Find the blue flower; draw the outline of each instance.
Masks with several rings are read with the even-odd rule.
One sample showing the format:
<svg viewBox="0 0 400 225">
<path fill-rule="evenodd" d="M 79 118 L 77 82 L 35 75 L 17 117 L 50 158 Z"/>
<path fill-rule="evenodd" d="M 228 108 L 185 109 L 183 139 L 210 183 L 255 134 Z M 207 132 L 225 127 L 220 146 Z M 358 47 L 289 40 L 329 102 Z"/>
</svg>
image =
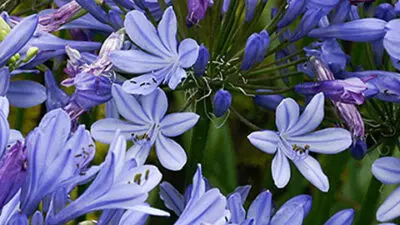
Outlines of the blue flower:
<svg viewBox="0 0 400 225">
<path fill-rule="evenodd" d="M 374 176 L 380 181 L 385 184 L 400 184 L 400 159 L 393 157 L 383 157 L 376 160 L 373 164 L 371 170 Z M 400 187 L 397 187 L 386 199 L 383 203 L 379 208 L 376 214 L 377 220 L 381 222 L 389 221 L 400 216 Z"/>
<path fill-rule="evenodd" d="M 93 211 L 108 209 L 127 209 L 154 215 L 169 216 L 166 212 L 149 207 L 144 203 L 148 196 L 148 192 L 154 188 L 160 181 L 162 176 L 156 167 L 149 165 L 137 166 L 135 159 L 126 159 L 126 142 L 123 137 L 117 132 L 114 137 L 105 161 L 100 171 L 94 180 L 84 193 L 60 211 L 55 214 L 51 208 L 47 220 L 47 225 L 63 224 L 79 216 L 87 213 Z"/>
<path fill-rule="evenodd" d="M 235 192 L 228 197 L 228 208 L 231 213 L 230 224 L 253 225 L 276 225 L 287 224 L 300 225 L 303 223 L 303 219 L 307 216 L 311 209 L 312 203 L 311 195 L 300 195 L 292 198 L 285 203 L 274 213 L 275 210 L 273 205 L 272 194 L 268 190 L 260 193 L 251 204 L 247 212 L 247 214 L 243 206 L 246 199 L 239 192 Z"/>
<path fill-rule="evenodd" d="M 276 113 L 276 124 L 279 132 L 267 130 L 254 132 L 249 135 L 248 138 L 252 144 L 261 150 L 269 154 L 275 154 L 272 164 L 272 176 L 278 189 L 286 186 L 290 179 L 290 167 L 288 158 L 294 163 L 299 170 L 311 183 L 322 191 L 327 192 L 329 189 L 329 182 L 317 160 L 309 155 L 309 151 L 328 154 L 334 154 L 342 151 L 348 148 L 352 142 L 351 134 L 348 131 L 341 128 L 329 128 L 313 132 L 319 125 L 322 121 L 324 116 L 324 96 L 321 92 L 312 98 L 300 117 L 299 115 L 299 106 L 293 99 L 289 98 L 282 101 L 277 108 Z"/>
<path fill-rule="evenodd" d="M 166 207 L 174 211 L 179 216 L 178 220 L 173 225 L 186 225 L 188 224 L 193 225 L 214 224 L 218 225 L 221 224 L 225 224 L 227 213 L 226 207 L 227 205 L 226 199 L 217 188 L 211 188 L 207 187 L 207 182 L 202 174 L 201 165 L 199 165 L 193 178 L 193 184 L 188 187 L 185 194 L 186 200 L 172 185 L 167 182 L 160 183 L 160 198 L 163 200 Z"/>
<path fill-rule="evenodd" d="M 51 70 L 47 69 L 45 72 L 45 81 L 47 92 L 47 96 L 46 105 L 47 111 L 50 111 L 57 108 L 61 108 L 65 106 L 69 102 L 70 98 L 62 89 L 60 89 L 55 79 Z"/>
<path fill-rule="evenodd" d="M 26 181 L 22 187 L 21 198 L 21 209 L 22 213 L 28 216 L 32 215 L 42 199 L 52 193 L 62 188 L 66 188 L 72 190 L 75 185 L 87 179 L 95 174 L 98 168 L 94 167 L 88 169 L 87 166 L 94 157 L 94 143 L 90 136 L 89 132 L 85 130 L 83 125 L 78 128 L 74 135 L 71 135 L 71 119 L 62 109 L 56 109 L 46 114 L 37 128 L 27 136 L 25 144 L 28 154 L 28 173 Z"/>
<path fill-rule="evenodd" d="M 128 35 L 133 42 L 143 50 L 113 51 L 110 56 L 113 65 L 124 72 L 138 74 L 143 74 L 124 83 L 124 90 L 132 94 L 149 94 L 162 82 L 167 84 L 171 89 L 175 89 L 187 75 L 184 69 L 193 66 L 197 59 L 198 55 L 199 47 L 195 40 L 191 39 L 185 39 L 179 45 L 176 38 L 177 26 L 177 19 L 172 7 L 166 9 L 157 29 L 150 23 L 143 13 L 136 10 L 129 12 L 126 16 L 124 24 Z M 158 85 L 150 85 L 155 83 Z"/>
<path fill-rule="evenodd" d="M 100 142 L 109 143 L 112 141 L 112 134 L 119 128 L 122 134 L 127 140 L 132 138 L 134 144 L 128 153 L 132 158 L 136 158 L 139 164 L 143 164 L 147 158 L 151 147 L 155 144 L 157 156 L 164 167 L 171 170 L 179 170 L 185 165 L 187 158 L 185 151 L 180 145 L 170 138 L 178 136 L 193 127 L 197 122 L 199 118 L 197 114 L 188 112 L 165 115 L 168 108 L 168 103 L 166 94 L 159 88 L 152 92 L 150 95 L 142 96 L 138 99 L 124 92 L 121 86 L 114 84 L 112 88 L 112 95 L 116 103 L 119 112 L 127 121 L 109 118 L 98 121 L 92 125 L 91 132 L 94 138 Z"/>
<path fill-rule="evenodd" d="M 324 225 L 351 225 L 353 222 L 355 213 L 353 209 L 346 209 L 338 212 L 329 219 Z"/>
</svg>

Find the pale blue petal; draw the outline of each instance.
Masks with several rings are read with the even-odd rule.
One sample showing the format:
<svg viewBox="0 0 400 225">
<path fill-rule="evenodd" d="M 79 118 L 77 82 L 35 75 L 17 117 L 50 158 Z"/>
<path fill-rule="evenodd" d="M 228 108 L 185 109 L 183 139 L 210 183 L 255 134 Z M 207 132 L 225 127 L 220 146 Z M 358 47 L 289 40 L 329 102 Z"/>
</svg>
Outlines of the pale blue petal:
<svg viewBox="0 0 400 225">
<path fill-rule="evenodd" d="M 180 66 L 184 68 L 188 68 L 194 65 L 198 57 L 200 47 L 195 40 L 189 38 L 182 41 L 179 46 L 179 56 Z"/>
<path fill-rule="evenodd" d="M 167 82 L 170 89 L 175 90 L 178 85 L 187 77 L 186 71 L 182 68 L 177 66 L 175 66 L 169 71 L 169 75 L 168 73 L 165 78 L 165 82 Z"/>
<path fill-rule="evenodd" d="M 141 48 L 146 51 L 154 55 L 156 55 L 162 58 L 167 58 L 171 56 L 168 51 L 162 43 L 159 37 L 156 29 L 143 13 L 137 10 L 133 10 L 127 14 L 125 20 L 124 24 L 126 29 L 126 31 L 131 40 Z"/>
<path fill-rule="evenodd" d="M 400 160 L 399 158 L 391 157 L 384 157 L 377 159 L 373 164 L 371 170 L 373 174 L 377 179 L 383 183 L 388 184 L 395 184 L 400 183 Z"/>
<path fill-rule="evenodd" d="M 385 221 L 389 221 L 400 216 L 400 187 L 397 187 L 387 198 L 384 202 L 379 208 L 376 214 L 377 220 L 381 222 Z"/>
<path fill-rule="evenodd" d="M 94 139 L 103 143 L 111 143 L 112 140 L 116 131 L 119 130 L 126 140 L 132 139 L 132 135 L 137 134 L 142 134 L 144 133 L 149 129 L 145 126 L 132 124 L 132 123 L 112 118 L 106 118 L 108 119 L 104 119 L 96 121 L 91 127 L 91 133 Z"/>
<path fill-rule="evenodd" d="M 8 145 L 12 145 L 16 143 L 15 142 L 19 140 L 19 141 L 23 142 L 24 141 L 24 137 L 22 135 L 20 131 L 12 129 L 10 129 L 9 137 L 8 141 Z"/>
<path fill-rule="evenodd" d="M 267 130 L 263 131 L 258 131 L 251 133 L 248 137 L 249 141 L 256 147 L 262 151 L 263 151 L 269 154 L 273 154 L 277 151 L 279 141 L 279 137 L 276 132 Z"/>
<path fill-rule="evenodd" d="M 342 128 L 328 128 L 299 136 L 292 136 L 285 138 L 292 146 L 295 145 L 299 146 L 304 147 L 308 145 L 310 151 L 325 154 L 335 154 L 343 151 L 347 149 L 352 143 L 352 136 L 350 132 Z"/>
<path fill-rule="evenodd" d="M 0 114 L 0 160 L 2 157 L 4 152 L 9 141 L 9 131 L 10 129 L 9 124 L 7 120 L 7 118 L 1 111 Z"/>
<path fill-rule="evenodd" d="M 138 166 L 122 171 L 117 178 L 119 184 L 123 184 L 127 183 L 132 180 L 132 176 L 136 177 L 135 178 L 135 183 L 137 183 L 145 192 L 149 192 L 155 188 L 160 182 L 162 178 L 162 175 L 158 169 L 158 168 L 152 165 L 140 165 L 142 166 Z"/>
<path fill-rule="evenodd" d="M 270 221 L 272 210 L 272 194 L 268 190 L 259 194 L 250 206 L 248 212 L 247 219 L 249 219 L 253 218 L 255 222 L 254 225 L 268 225 Z"/>
<path fill-rule="evenodd" d="M 148 214 L 140 212 L 132 211 L 126 211 L 120 220 L 119 225 L 126 225 L 130 224 L 139 225 L 145 225 L 148 217 Z"/>
<path fill-rule="evenodd" d="M 146 124 L 150 122 L 150 118 L 147 117 L 140 104 L 133 96 L 126 93 L 125 93 L 120 85 L 114 84 L 112 87 L 112 95 L 116 103 L 119 113 L 126 119 L 136 124 L 142 124 L 140 125 Z"/>
<path fill-rule="evenodd" d="M 32 217 L 31 221 L 31 225 L 44 225 L 44 222 L 42 213 L 40 211 L 36 211 L 34 215 Z"/>
<path fill-rule="evenodd" d="M 318 93 L 320 94 L 315 95 L 312 99 L 308 104 L 300 117 L 295 125 L 288 130 L 287 133 L 291 136 L 297 136 L 308 133 L 312 131 L 318 127 L 322 121 L 324 116 L 324 97 L 323 93 Z"/>
<path fill-rule="evenodd" d="M 385 49 L 391 57 L 398 59 L 400 59 L 400 50 L 398 46 L 400 45 L 399 34 L 400 36 L 400 30 L 389 30 L 386 34 L 383 41 L 383 46 L 384 44 Z M 400 19 L 398 21 L 397 19 L 395 25 L 400 26 Z"/>
<path fill-rule="evenodd" d="M 148 145 L 146 144 L 141 145 L 139 144 L 135 144 L 128 149 L 126 156 L 127 159 L 135 159 L 138 165 L 144 165 L 148 157 L 153 144 L 154 143 L 152 143 Z"/>
<path fill-rule="evenodd" d="M 34 33 L 36 29 L 38 22 L 38 15 L 31 15 L 23 20 L 14 27 L 11 31 L 0 43 L 0 67 L 4 66 L 5 63 L 14 55 L 19 52 L 22 47 L 28 42 Z"/>
<path fill-rule="evenodd" d="M 147 73 L 159 70 L 165 68 L 172 63 L 158 56 L 157 56 L 146 53 L 140 50 L 123 50 L 119 51 L 114 51 L 110 53 L 110 58 L 114 66 L 120 70 L 124 72 L 131 73 Z"/>
<path fill-rule="evenodd" d="M 243 205 L 241 197 L 239 193 L 235 193 L 230 196 L 229 197 L 227 201 L 227 206 L 231 213 L 231 217 L 230 222 L 236 224 L 240 224 L 245 220 L 246 212 L 244 208 L 243 209 Z"/>
<path fill-rule="evenodd" d="M 301 205 L 287 205 L 289 206 L 282 207 L 277 211 L 271 220 L 271 221 L 270 225 L 301 225 L 303 222 L 304 214 L 303 209 Z"/>
<path fill-rule="evenodd" d="M 324 225 L 350 225 L 353 223 L 355 211 L 352 209 L 346 209 L 338 212 L 329 219 Z"/>
<path fill-rule="evenodd" d="M 11 105 L 22 108 L 29 108 L 35 106 L 44 102 L 47 98 L 46 90 L 44 86 L 36 82 L 27 80 L 18 80 L 10 83 L 9 89 L 7 93 L 7 97 L 9 100 Z"/>
<path fill-rule="evenodd" d="M 297 103 L 292 99 L 291 98 L 287 98 L 283 100 L 282 100 L 280 104 L 278 106 L 276 110 L 276 125 L 279 131 L 279 132 L 284 133 L 290 129 L 297 123 L 299 116 L 299 107 Z"/>
<path fill-rule="evenodd" d="M 310 211 L 312 206 L 312 198 L 310 195 L 302 194 L 304 195 L 299 195 L 292 198 L 285 202 L 281 207 L 282 208 L 292 205 L 301 205 L 303 208 L 304 217 L 306 217 Z"/>
<path fill-rule="evenodd" d="M 156 151 L 158 158 L 160 162 L 163 166 L 164 167 L 170 170 L 175 171 L 181 170 L 184 165 L 186 164 L 187 158 L 186 154 L 183 148 L 177 143 L 173 140 L 164 136 L 161 134 L 159 134 L 156 141 Z"/>
<path fill-rule="evenodd" d="M 96 19 L 90 14 L 87 14 L 70 22 L 64 25 L 59 28 L 60 30 L 65 29 L 90 29 L 102 31 L 109 32 L 109 33 L 114 32 L 114 29 L 110 26 L 101 22 Z"/>
<path fill-rule="evenodd" d="M 6 93 L 9 87 L 10 79 L 10 75 L 9 68 L 7 67 L 2 67 L 4 68 L 0 68 L 0 96 L 4 96 Z"/>
<path fill-rule="evenodd" d="M 117 107 L 114 99 L 112 99 L 107 102 L 106 101 L 105 111 L 106 109 L 105 117 L 108 118 L 119 118 L 119 115 Z"/>
<path fill-rule="evenodd" d="M 94 1 L 80 0 L 76 0 L 77 3 L 95 18 L 99 21 L 105 24 L 108 24 L 107 15 L 107 13 Z"/>
<path fill-rule="evenodd" d="M 291 173 L 289 161 L 282 150 L 278 150 L 275 155 L 272 161 L 271 167 L 272 175 L 275 185 L 279 188 L 284 188 L 288 183 L 290 179 L 291 175 Z"/>
<path fill-rule="evenodd" d="M 206 189 L 206 184 L 202 174 L 202 169 L 200 164 L 198 164 L 197 167 L 197 169 L 193 177 L 192 182 L 190 198 L 186 206 L 184 207 L 188 208 L 192 207 L 195 202 L 205 193 Z"/>
<path fill-rule="evenodd" d="M 240 186 L 235 189 L 233 193 L 239 193 L 241 197 L 242 202 L 242 206 L 244 204 L 248 196 L 249 192 L 251 188 L 251 186 L 250 185 L 246 185 L 244 186 Z"/>
<path fill-rule="evenodd" d="M 10 108 L 8 99 L 6 97 L 0 96 L 0 110 L 6 118 L 8 117 L 9 113 L 9 108 Z"/>
<path fill-rule="evenodd" d="M 140 98 L 140 102 L 143 108 L 143 110 L 147 116 L 152 121 L 158 124 L 163 117 L 168 109 L 168 101 L 167 97 L 165 93 L 162 89 L 159 88 L 155 90 L 150 94 L 145 96 L 141 96 Z"/>
<path fill-rule="evenodd" d="M 160 197 L 163 201 L 166 207 L 171 210 L 175 212 L 175 214 L 179 216 L 183 211 L 185 206 L 184 202 L 184 198 L 182 194 L 171 185 L 170 183 L 166 182 L 162 182 L 160 185 Z"/>
<path fill-rule="evenodd" d="M 127 93 L 135 95 L 148 95 L 152 93 L 158 87 L 159 83 L 154 75 L 150 74 L 146 74 L 144 75 L 138 76 L 124 82 L 122 86 L 123 90 Z"/>
<path fill-rule="evenodd" d="M 324 192 L 327 192 L 329 189 L 329 183 L 328 178 L 324 173 L 318 161 L 311 156 L 307 156 L 304 160 L 295 160 L 293 161 L 296 166 L 306 179 L 310 181 L 313 185 L 319 189 Z"/>
<path fill-rule="evenodd" d="M 220 192 L 218 189 L 211 189 L 204 194 L 199 200 L 198 198 L 197 204 L 193 204 L 193 208 L 185 208 L 184 212 L 181 215 L 178 220 L 174 225 L 200 225 L 203 223 L 208 223 L 212 224 L 217 221 L 222 217 L 226 207 L 226 200 L 224 196 Z"/>
<path fill-rule="evenodd" d="M 173 113 L 166 116 L 162 119 L 160 125 L 162 134 L 168 137 L 173 137 L 178 136 L 182 134 L 193 127 L 196 124 L 200 117 L 197 114 L 189 112 L 184 112 L 182 113 Z"/>
<path fill-rule="evenodd" d="M 160 37 L 161 41 L 168 51 L 175 55 L 179 54 L 177 52 L 177 42 L 176 38 L 177 28 L 177 21 L 176 16 L 172 7 L 168 7 L 165 11 L 160 22 L 158 26 L 158 33 Z"/>
</svg>

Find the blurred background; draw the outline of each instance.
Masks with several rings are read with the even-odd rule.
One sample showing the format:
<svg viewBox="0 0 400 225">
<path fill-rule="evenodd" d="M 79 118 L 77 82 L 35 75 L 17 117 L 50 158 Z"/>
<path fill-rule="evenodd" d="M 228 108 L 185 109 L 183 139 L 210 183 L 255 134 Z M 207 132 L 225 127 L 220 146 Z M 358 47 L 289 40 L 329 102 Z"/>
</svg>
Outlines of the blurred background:
<svg viewBox="0 0 400 225">
<path fill-rule="evenodd" d="M 395 151 L 394 155 L 400 157 L 398 146 L 391 148 L 379 146 L 370 151 L 364 159 L 359 161 L 352 158 L 348 150 L 336 155 L 318 155 L 317 158 L 320 162 L 323 169 L 329 178 L 331 187 L 329 193 L 324 193 L 316 189 L 300 174 L 296 168 L 292 168 L 292 177 L 288 186 L 283 189 L 276 188 L 271 177 L 271 167 L 272 155 L 265 154 L 251 145 L 246 137 L 253 131 L 238 119 L 235 115 L 231 114 L 228 118 L 210 120 L 210 130 L 208 134 L 206 147 L 204 151 L 203 175 L 208 178 L 211 185 L 219 188 L 225 194 L 232 192 L 237 186 L 248 184 L 252 186 L 247 205 L 263 190 L 268 189 L 273 193 L 274 204 L 278 207 L 290 198 L 300 194 L 309 194 L 313 196 L 313 208 L 303 224 L 317 225 L 322 224 L 337 211 L 347 208 L 354 208 L 357 212 L 363 207 L 375 208 L 395 189 L 395 185 L 381 185 L 379 191 L 378 202 L 365 201 L 372 176 L 370 169 L 373 162 L 379 156 L 385 156 Z M 255 105 L 252 98 L 241 95 L 233 95 L 233 104 L 248 120 L 263 128 L 275 129 L 275 117 L 274 112 L 265 110 Z M 15 129 L 21 130 L 24 136 L 40 123 L 40 119 L 46 112 L 45 104 L 28 109 L 11 108 L 9 119 L 10 125 Z M 43 0 L 0 0 L 0 11 L 6 11 L 12 15 L 22 16 L 37 13 L 44 9 L 55 7 L 53 1 Z M 150 163 L 158 166 L 163 174 L 163 180 L 170 182 L 183 193 L 184 188 L 185 170 L 178 172 L 172 172 L 160 167 L 153 150 L 150 159 Z M 344 43 L 343 46 L 346 53 L 352 56 L 352 64 L 369 68 L 365 59 L 366 51 L 363 44 Z M 168 94 L 170 104 L 169 111 L 173 112 L 180 111 L 186 102 L 185 93 L 177 91 Z M 89 128 L 94 121 L 104 117 L 104 106 L 99 106 L 83 116 L 80 121 Z M 61 58 L 45 64 L 51 69 L 59 82 L 67 77 L 63 71 L 66 61 Z M 253 27 L 254 32 L 262 29 L 269 21 L 271 8 L 279 6 L 282 1 L 270 0 L 258 27 Z M 97 150 L 95 164 L 101 163 L 108 150 L 108 146 L 97 142 Z M 157 208 L 166 209 L 158 196 L 159 189 L 155 189 L 148 200 L 151 205 Z M 173 216 L 169 218 L 150 218 L 148 224 L 172 224 L 177 218 Z M 188 132 L 177 140 L 183 145 L 186 151 L 190 151 L 191 133 Z M 186 0 L 178 0 L 180 11 L 179 20 L 183 21 L 186 14 Z M 36 75 L 25 74 L 26 78 L 43 83 L 43 74 Z M 339 119 L 332 114 L 333 122 L 326 122 L 322 126 L 333 126 L 340 123 Z M 56 34 L 65 39 L 71 38 L 68 31 L 61 31 Z M 297 42 L 298 47 L 307 45 L 314 40 L 307 39 Z M 293 97 L 300 103 L 304 102 L 303 97 L 288 93 L 287 97 Z M 207 17 L 203 24 L 211 24 L 220 22 Z M 98 34 L 93 38 L 98 41 L 103 41 L 105 36 Z M 95 219 L 100 213 L 94 213 L 83 219 Z M 75 189 L 74 194 L 84 192 L 85 186 Z M 331 114 L 332 109 L 327 104 L 326 113 Z M 195 32 L 185 30 L 190 37 Z M 66 89 L 67 92 L 72 93 L 74 89 Z M 296 83 L 295 78 L 291 78 L 290 82 Z M 377 4 L 390 1 L 376 1 Z M 207 27 L 201 27 L 193 29 L 207 29 Z M 266 61 L 274 61 L 273 56 Z M 203 32 L 204 39 L 208 34 Z M 361 108 L 367 115 L 366 109 Z M 375 220 L 370 224 L 376 224 Z M 69 224 L 77 224 L 75 221 Z M 396 223 L 400 223 L 399 218 Z"/>
</svg>

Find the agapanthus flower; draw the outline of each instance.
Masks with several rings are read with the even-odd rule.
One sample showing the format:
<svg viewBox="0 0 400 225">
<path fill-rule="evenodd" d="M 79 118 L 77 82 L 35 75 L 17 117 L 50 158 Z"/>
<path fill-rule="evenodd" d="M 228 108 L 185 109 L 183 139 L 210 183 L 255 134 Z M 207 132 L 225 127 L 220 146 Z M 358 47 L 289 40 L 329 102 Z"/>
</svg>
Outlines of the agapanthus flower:
<svg viewBox="0 0 400 225">
<path fill-rule="evenodd" d="M 282 188 L 286 186 L 290 179 L 290 167 L 288 158 L 292 161 L 303 175 L 315 186 L 322 191 L 327 192 L 329 189 L 329 184 L 328 177 L 324 174 L 320 165 L 316 159 L 309 155 L 309 151 L 328 154 L 334 154 L 343 151 L 349 147 L 352 142 L 351 134 L 347 130 L 340 128 L 328 128 L 313 132 L 319 125 L 322 121 L 324 116 L 324 95 L 320 93 L 315 95 L 306 107 L 301 116 L 299 116 L 299 106 L 293 99 L 287 98 L 282 101 L 277 108 L 276 113 L 276 124 L 279 132 L 269 130 L 253 132 L 247 137 L 252 144 L 261 150 L 269 154 L 275 154 L 271 167 L 272 171 L 272 176 L 277 187 Z"/>
<path fill-rule="evenodd" d="M 189 0 L 187 1 L 188 9 L 188 14 L 186 18 L 186 23 L 188 26 L 192 26 L 199 23 L 205 17 L 208 7 L 211 6 L 211 2 L 208 0 Z"/>
<path fill-rule="evenodd" d="M 350 225 L 353 223 L 355 211 L 352 209 L 344 209 L 346 210 L 342 210 L 333 215 L 324 225 Z"/>
<path fill-rule="evenodd" d="M 126 142 L 123 137 L 117 132 L 110 146 L 110 149 L 100 171 L 94 180 L 84 193 L 60 211 L 55 214 L 50 210 L 47 220 L 47 225 L 63 224 L 79 216 L 87 213 L 93 211 L 108 209 L 127 209 L 154 215 L 166 216 L 170 215 L 163 211 L 152 208 L 145 204 L 149 191 L 155 187 L 160 181 L 162 175 L 155 166 L 149 165 L 137 166 L 135 159 L 126 160 Z"/>
<path fill-rule="evenodd" d="M 272 199 L 272 194 L 268 190 L 260 193 L 250 205 L 246 214 L 243 204 L 246 199 L 242 199 L 241 193 L 235 192 L 228 197 L 228 208 L 231 213 L 229 224 L 237 224 L 248 225 L 252 224 L 275 225 L 287 224 L 300 225 L 303 223 L 303 219 L 307 216 L 311 209 L 312 203 L 312 198 L 308 195 L 299 195 L 290 199 L 285 203 L 275 212 L 274 205 Z"/>
<path fill-rule="evenodd" d="M 152 92 L 150 95 L 142 96 L 138 99 L 124 92 L 120 85 L 114 84 L 112 88 L 112 95 L 116 103 L 119 112 L 127 121 L 109 118 L 98 121 L 92 125 L 91 132 L 94 138 L 100 142 L 109 143 L 112 141 L 111 136 L 117 129 L 121 129 L 121 133 L 127 140 L 131 139 L 134 144 L 130 149 L 128 154 L 137 160 L 139 164 L 143 164 L 147 158 L 151 147 L 155 144 L 157 156 L 163 166 L 170 170 L 179 170 L 185 165 L 187 158 L 186 154 L 183 148 L 171 138 L 182 134 L 194 126 L 197 122 L 199 118 L 197 114 L 189 112 L 166 114 L 168 107 L 167 95 L 159 88 Z"/>
<path fill-rule="evenodd" d="M 217 188 L 213 188 L 207 187 L 207 182 L 203 176 L 202 173 L 201 165 L 198 165 L 197 169 L 193 177 L 193 182 L 187 190 L 184 196 L 177 191 L 169 182 L 163 182 L 159 185 L 161 189 L 160 193 L 160 197 L 164 202 L 165 205 L 179 216 L 178 220 L 173 225 L 201 225 L 205 224 L 224 225 L 226 221 L 226 217 L 228 212 L 226 208 L 227 207 L 227 203 L 226 199 Z"/>
<path fill-rule="evenodd" d="M 82 126 L 75 135 L 71 133 L 71 120 L 67 113 L 60 109 L 56 109 L 46 114 L 37 128 L 28 135 L 25 142 L 26 150 L 28 153 L 28 173 L 26 181 L 22 187 L 21 198 L 21 212 L 28 216 L 32 215 L 43 198 L 52 193 L 64 187 L 73 187 L 80 182 L 86 180 L 96 172 L 98 168 L 91 168 L 89 171 L 86 167 L 93 157 L 94 151 L 94 146 L 89 134 Z"/>
<path fill-rule="evenodd" d="M 373 164 L 371 170 L 374 176 L 380 181 L 385 184 L 400 184 L 400 159 L 393 157 L 383 157 L 376 160 Z M 386 199 L 379 208 L 376 214 L 377 220 L 381 222 L 389 221 L 400 216 L 400 187 L 397 187 Z"/>
<path fill-rule="evenodd" d="M 40 30 L 47 32 L 51 32 L 55 31 L 60 28 L 60 26 L 66 23 L 82 9 L 79 4 L 75 1 L 70 1 L 70 2 L 64 5 L 58 9 L 40 16 L 39 18 Z"/>
<path fill-rule="evenodd" d="M 68 55 L 70 56 L 70 60 L 65 71 L 69 73 L 70 77 L 61 83 L 66 86 L 75 85 L 75 91 L 71 98 L 69 103 L 64 107 L 73 119 L 76 119 L 79 115 L 93 107 L 100 104 L 105 103 L 111 99 L 111 86 L 113 82 L 117 82 L 115 76 L 111 70 L 112 66 L 109 56 L 110 52 L 121 49 L 123 44 L 123 35 L 118 33 L 112 33 L 105 41 L 99 53 L 99 57 L 95 56 L 95 59 L 86 59 L 77 51 L 68 47 L 67 48 Z"/>
<path fill-rule="evenodd" d="M 181 41 L 178 48 L 178 43 L 176 38 L 177 28 L 177 19 L 172 7 L 166 9 L 157 29 L 150 22 L 143 13 L 136 10 L 129 12 L 126 16 L 124 23 L 126 31 L 131 40 L 144 51 L 135 49 L 124 51 L 113 51 L 110 56 L 113 65 L 122 71 L 135 74 L 143 74 L 124 83 L 124 90 L 132 94 L 148 94 L 155 90 L 159 84 L 166 83 L 173 90 L 188 76 L 184 68 L 192 67 L 196 61 L 198 56 L 199 47 L 195 40 L 189 38 Z"/>
</svg>

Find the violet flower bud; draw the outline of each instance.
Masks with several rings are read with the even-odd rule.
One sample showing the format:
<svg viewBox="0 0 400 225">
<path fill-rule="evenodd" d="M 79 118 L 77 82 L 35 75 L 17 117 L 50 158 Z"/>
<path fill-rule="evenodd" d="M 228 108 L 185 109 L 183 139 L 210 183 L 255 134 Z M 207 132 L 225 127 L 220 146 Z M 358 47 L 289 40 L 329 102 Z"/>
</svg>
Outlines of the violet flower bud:
<svg viewBox="0 0 400 225">
<path fill-rule="evenodd" d="M 9 202 L 18 191 L 21 187 L 25 180 L 27 173 L 27 157 L 24 145 L 18 140 L 5 154 L 0 163 L 0 212 L 4 205 L 5 205 Z"/>
<path fill-rule="evenodd" d="M 353 140 L 353 144 L 350 149 L 350 154 L 351 152 L 352 157 L 358 160 L 360 160 L 364 158 L 367 153 L 368 148 L 366 143 L 363 139 Z"/>
<path fill-rule="evenodd" d="M 224 115 L 227 110 L 228 110 L 230 106 L 232 101 L 232 97 L 230 93 L 228 91 L 221 89 L 217 91 L 214 97 L 213 106 L 214 104 L 214 113 L 216 117 L 220 117 Z"/>
<path fill-rule="evenodd" d="M 269 35 L 266 31 L 262 31 L 260 34 L 256 33 L 252 34 L 248 39 L 246 43 L 245 49 L 244 56 L 241 68 L 242 71 L 245 71 L 249 69 L 255 64 L 260 63 L 264 60 L 265 56 L 265 54 L 268 48 L 270 43 L 270 39 Z"/>
<path fill-rule="evenodd" d="M 280 95 L 256 95 L 254 98 L 254 103 L 266 109 L 272 110 L 276 110 L 277 107 L 284 98 L 284 96 Z M 269 92 L 272 90 L 267 90 L 263 89 L 265 90 L 256 90 L 259 91 L 265 92 Z"/>
<path fill-rule="evenodd" d="M 251 22 L 251 21 L 254 17 L 255 12 L 258 2 L 258 0 L 245 0 L 245 9 L 246 7 L 245 20 L 247 22 Z"/>
<path fill-rule="evenodd" d="M 378 6 L 375 11 L 374 16 L 376 18 L 384 20 L 388 22 L 396 18 L 396 12 L 394 8 L 391 4 L 387 3 L 383 3 Z"/>
<path fill-rule="evenodd" d="M 225 14 L 229 9 L 231 1 L 232 0 L 224 0 L 223 3 L 221 13 L 222 15 L 226 15 Z"/>
<path fill-rule="evenodd" d="M 186 18 L 186 22 L 187 26 L 191 27 L 192 26 L 199 23 L 205 17 L 207 9 L 209 5 L 209 0 L 188 0 L 188 14 Z"/>
<path fill-rule="evenodd" d="M 196 63 L 193 65 L 195 77 L 196 76 L 198 77 L 201 76 L 205 73 L 208 63 L 210 56 L 208 49 L 202 44 L 200 47 L 199 52 L 199 54 Z"/>
</svg>

